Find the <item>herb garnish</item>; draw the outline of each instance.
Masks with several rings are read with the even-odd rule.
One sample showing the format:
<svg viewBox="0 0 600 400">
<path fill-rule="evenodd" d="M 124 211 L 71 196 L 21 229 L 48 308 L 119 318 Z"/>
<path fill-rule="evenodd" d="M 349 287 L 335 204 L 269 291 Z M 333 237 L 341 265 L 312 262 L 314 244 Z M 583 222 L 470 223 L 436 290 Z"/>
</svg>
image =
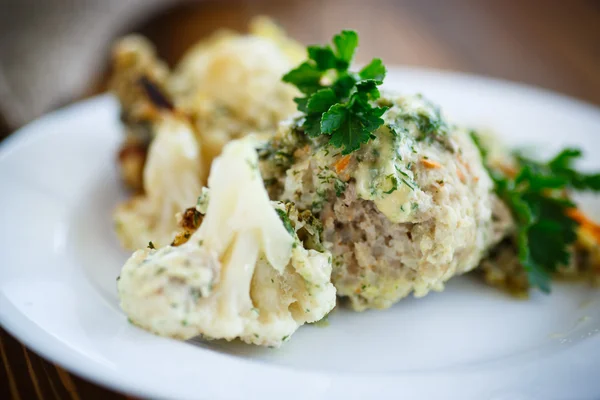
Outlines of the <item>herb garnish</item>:
<svg viewBox="0 0 600 400">
<path fill-rule="evenodd" d="M 570 217 L 568 211 L 576 206 L 569 197 L 570 190 L 600 190 L 600 174 L 585 174 L 575 170 L 573 166 L 574 161 L 582 155 L 581 150 L 568 148 L 562 151 L 547 163 L 538 162 L 520 155 L 516 156 L 520 169 L 511 177 L 487 165 L 488 152 L 475 132 L 470 133 L 477 146 L 495 184 L 497 194 L 510 208 L 517 226 L 516 241 L 519 259 L 527 274 L 530 286 L 537 287 L 544 293 L 549 293 L 551 276 L 558 268 L 569 264 L 571 256 L 570 246 L 576 241 L 578 222 Z"/>
<path fill-rule="evenodd" d="M 374 137 L 372 133 L 384 123 L 382 116 L 389 107 L 374 107 L 370 102 L 380 97 L 378 86 L 382 84 L 387 70 L 380 59 L 376 58 L 357 73 L 349 71 L 358 42 L 357 32 L 345 30 L 333 37 L 333 46 L 311 46 L 307 47 L 308 59 L 283 77 L 283 81 L 294 85 L 306 96 L 294 99 L 298 106 L 298 110 L 305 114 L 301 127 L 305 134 L 311 137 L 327 135 L 331 144 L 342 149 L 342 154 L 348 154 L 359 149 L 361 145 Z"/>
<path fill-rule="evenodd" d="M 289 217 L 286 211 L 276 208 L 275 210 L 279 216 L 286 230 L 293 236 L 295 235 L 295 230 Z"/>
<path fill-rule="evenodd" d="M 147 248 L 151 249 L 155 249 L 155 247 L 152 241 L 151 240 L 148 244 Z"/>
</svg>

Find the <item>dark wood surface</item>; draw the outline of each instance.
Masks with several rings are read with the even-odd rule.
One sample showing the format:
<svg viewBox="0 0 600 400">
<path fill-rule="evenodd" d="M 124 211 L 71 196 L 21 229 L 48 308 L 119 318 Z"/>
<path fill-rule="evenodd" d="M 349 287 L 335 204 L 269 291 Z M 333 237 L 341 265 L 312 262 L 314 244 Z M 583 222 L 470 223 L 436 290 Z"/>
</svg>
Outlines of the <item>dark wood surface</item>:
<svg viewBox="0 0 600 400">
<path fill-rule="evenodd" d="M 313 0 L 257 1 L 199 2 L 178 7 L 160 14 L 141 26 L 131 28 L 149 36 L 157 45 L 160 54 L 173 64 L 194 41 L 222 26 L 243 30 L 251 15 L 263 14 L 275 17 L 292 36 L 305 43 L 317 43 L 325 41 L 342 28 L 354 28 L 361 34 L 360 60 L 380 55 L 386 63 L 433 67 L 486 75 L 533 84 L 567 94 L 600 105 L 600 0 L 413 0 L 405 1 L 383 0 Z M 125 397 L 83 380 L 48 362 L 27 349 L 0 328 L 0 399 L 116 399 Z M 90 85 L 89 95 L 103 90 L 105 75 Z"/>
</svg>

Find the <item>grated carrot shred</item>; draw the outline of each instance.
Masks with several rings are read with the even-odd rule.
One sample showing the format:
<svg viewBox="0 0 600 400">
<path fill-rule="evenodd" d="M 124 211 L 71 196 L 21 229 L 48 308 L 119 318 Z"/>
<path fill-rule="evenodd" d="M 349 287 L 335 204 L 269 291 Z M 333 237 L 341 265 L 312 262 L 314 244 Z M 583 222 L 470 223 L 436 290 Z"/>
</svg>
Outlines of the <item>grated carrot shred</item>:
<svg viewBox="0 0 600 400">
<path fill-rule="evenodd" d="M 334 165 L 335 170 L 338 174 L 345 170 L 347 167 L 350 161 L 351 157 L 351 155 L 346 155 L 339 159 Z"/>
<path fill-rule="evenodd" d="M 432 169 L 435 169 L 440 168 L 443 166 L 439 163 L 428 159 L 423 158 L 421 161 L 425 167 Z"/>
<path fill-rule="evenodd" d="M 457 167 L 457 175 L 462 183 L 466 183 L 466 178 L 464 174 L 459 167 L 458 169 Z"/>
<path fill-rule="evenodd" d="M 580 224 L 582 230 L 584 230 L 588 232 L 595 238 L 596 242 L 600 244 L 600 225 L 595 222 L 583 213 L 580 209 L 576 208 L 571 208 L 566 211 L 567 216 Z"/>
</svg>

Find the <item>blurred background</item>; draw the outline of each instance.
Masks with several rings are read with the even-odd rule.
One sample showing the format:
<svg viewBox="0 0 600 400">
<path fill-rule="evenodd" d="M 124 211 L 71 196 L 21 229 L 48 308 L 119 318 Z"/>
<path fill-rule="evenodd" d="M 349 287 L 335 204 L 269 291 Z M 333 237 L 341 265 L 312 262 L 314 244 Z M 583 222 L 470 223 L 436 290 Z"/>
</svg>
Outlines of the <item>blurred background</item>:
<svg viewBox="0 0 600 400">
<path fill-rule="evenodd" d="M 195 42 L 221 26 L 245 31 L 249 18 L 261 14 L 273 17 L 296 39 L 306 44 L 328 41 L 332 34 L 345 27 L 359 30 L 361 39 L 360 60 L 380 55 L 386 63 L 438 68 L 487 75 L 536 85 L 561 92 L 600 105 L 600 0 L 240 0 L 0 0 L 0 138 L 40 115 L 74 101 L 102 92 L 106 86 L 110 45 L 115 38 L 130 32 L 139 32 L 149 37 L 157 47 L 158 53 L 172 65 Z"/>
</svg>

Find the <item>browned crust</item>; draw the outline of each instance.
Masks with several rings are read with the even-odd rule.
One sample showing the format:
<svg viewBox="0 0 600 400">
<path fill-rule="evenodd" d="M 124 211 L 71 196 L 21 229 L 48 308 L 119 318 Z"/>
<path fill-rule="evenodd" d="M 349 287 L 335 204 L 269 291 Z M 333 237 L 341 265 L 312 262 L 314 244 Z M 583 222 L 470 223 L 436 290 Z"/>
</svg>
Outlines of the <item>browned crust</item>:
<svg viewBox="0 0 600 400">
<path fill-rule="evenodd" d="M 200 226 L 202 222 L 204 217 L 199 211 L 192 207 L 185 210 L 181 217 L 179 225 L 182 230 L 177 234 L 171 245 L 176 247 L 181 245 L 187 242 L 191 236 Z"/>
</svg>

